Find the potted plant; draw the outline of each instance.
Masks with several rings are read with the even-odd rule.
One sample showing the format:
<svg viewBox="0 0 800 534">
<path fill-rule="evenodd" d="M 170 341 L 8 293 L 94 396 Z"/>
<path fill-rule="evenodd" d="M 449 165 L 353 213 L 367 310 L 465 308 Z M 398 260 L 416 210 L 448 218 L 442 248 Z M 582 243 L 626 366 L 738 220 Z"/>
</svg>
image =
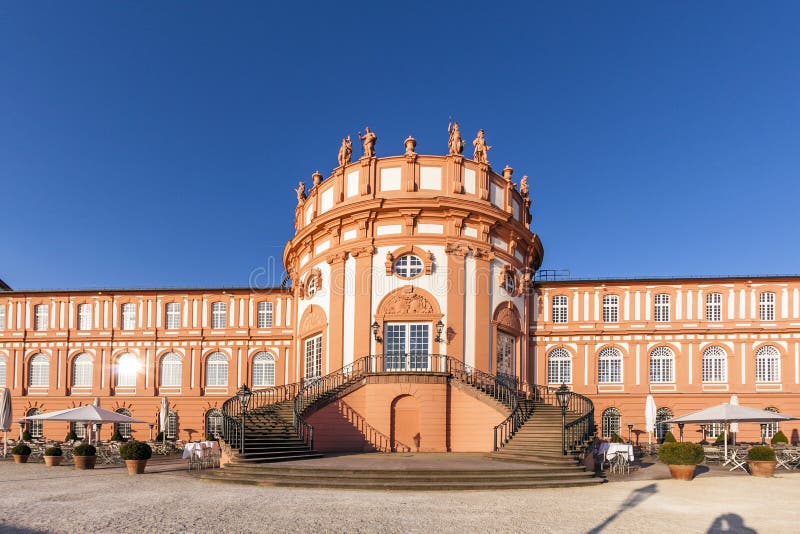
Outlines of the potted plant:
<svg viewBox="0 0 800 534">
<path fill-rule="evenodd" d="M 776 466 L 776 455 L 774 450 L 768 446 L 754 446 L 748 450 L 747 461 L 748 467 L 752 476 L 767 477 L 773 477 Z"/>
<path fill-rule="evenodd" d="M 129 474 L 143 474 L 146 466 L 147 460 L 151 458 L 152 454 L 152 448 L 146 443 L 134 440 L 132 440 L 120 447 L 120 456 L 126 463 Z"/>
<path fill-rule="evenodd" d="M 781 431 L 777 431 L 774 435 L 771 440 L 772 445 L 788 445 L 789 441 L 786 435 Z"/>
<path fill-rule="evenodd" d="M 682 480 L 692 480 L 696 466 L 704 460 L 704 452 L 702 446 L 688 442 L 667 442 L 660 447 L 658 454 L 661 461 L 669 466 L 670 472 L 673 479 Z"/>
<path fill-rule="evenodd" d="M 44 456 L 45 465 L 51 467 L 60 465 L 63 457 L 63 453 L 62 448 L 55 446 L 45 449 Z"/>
<path fill-rule="evenodd" d="M 11 453 L 14 459 L 15 463 L 26 463 L 31 452 L 31 448 L 27 445 L 23 443 L 19 443 L 14 447 L 12 448 Z"/>
<path fill-rule="evenodd" d="M 110 441 L 118 442 L 122 442 L 125 440 L 124 439 L 118 431 L 115 431 L 110 439 Z"/>
<path fill-rule="evenodd" d="M 75 464 L 75 469 L 83 470 L 86 469 L 94 469 L 96 461 L 96 448 L 89 444 L 84 444 L 77 445 L 73 450 L 73 456 Z"/>
</svg>

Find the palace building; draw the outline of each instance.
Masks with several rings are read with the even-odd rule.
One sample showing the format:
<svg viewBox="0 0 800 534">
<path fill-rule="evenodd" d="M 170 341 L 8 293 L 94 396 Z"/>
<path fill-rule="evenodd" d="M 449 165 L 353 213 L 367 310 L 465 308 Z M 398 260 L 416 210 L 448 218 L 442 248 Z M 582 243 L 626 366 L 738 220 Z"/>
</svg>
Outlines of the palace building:
<svg viewBox="0 0 800 534">
<path fill-rule="evenodd" d="M 295 232 L 284 248 L 283 261 L 290 282 L 285 288 L 115 289 L 64 291 L 16 291 L 4 286 L 0 292 L 0 383 L 12 391 L 15 418 L 94 402 L 153 424 L 101 428 L 105 440 L 116 430 L 143 440 L 157 428 L 161 397 L 167 396 L 171 412 L 164 431 L 169 439 L 197 439 L 214 433 L 255 459 L 272 455 L 267 435 L 280 435 L 303 451 L 415 450 L 420 451 L 497 451 L 509 447 L 530 418 L 556 404 L 555 389 L 564 384 L 574 393 L 569 409 L 569 446 L 576 450 L 595 432 L 604 437 L 643 432 L 645 397 L 652 394 L 658 407 L 657 438 L 670 427 L 662 420 L 738 397 L 739 404 L 800 415 L 800 277 L 782 277 L 610 280 L 536 280 L 543 256 L 543 243 L 533 229 L 527 177 L 515 184 L 510 166 L 497 173 L 489 164 L 482 130 L 475 140 L 472 160 L 462 154 L 464 144 L 457 125 L 452 126 L 448 155 L 417 155 L 413 137 L 405 140 L 405 154 L 375 158 L 375 132 L 363 135 L 364 157 L 352 162 L 349 138 L 343 140 L 338 167 L 327 177 L 314 172 L 311 187 L 299 184 L 294 219 Z M 26 423 L 31 435 L 60 439 L 68 429 L 65 423 Z M 242 383 L 253 389 L 242 444 L 237 390 Z M 687 440 L 716 435 L 721 429 L 686 427 Z M 740 439 L 760 440 L 759 425 L 741 424 Z M 786 423 L 783 431 L 797 442 L 797 429 Z"/>
</svg>

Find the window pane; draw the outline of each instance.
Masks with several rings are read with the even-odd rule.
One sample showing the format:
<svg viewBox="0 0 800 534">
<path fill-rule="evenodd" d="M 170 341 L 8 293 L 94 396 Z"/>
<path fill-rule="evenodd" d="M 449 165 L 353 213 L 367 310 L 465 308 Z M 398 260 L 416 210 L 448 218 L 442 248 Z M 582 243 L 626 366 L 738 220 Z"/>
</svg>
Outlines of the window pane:
<svg viewBox="0 0 800 534">
<path fill-rule="evenodd" d="M 762 321 L 773 321 L 775 318 L 775 297 L 774 293 L 761 293 L 759 301 L 760 319 Z"/>
<path fill-rule="evenodd" d="M 135 387 L 137 375 L 138 365 L 136 357 L 131 354 L 124 354 L 117 359 L 117 381 L 116 385 L 119 387 Z"/>
<path fill-rule="evenodd" d="M 707 295 L 706 302 L 706 321 L 716 322 L 721 321 L 721 315 L 722 295 L 718 293 L 711 293 Z"/>
<path fill-rule="evenodd" d="M 654 320 L 657 322 L 668 322 L 670 319 L 670 296 L 667 294 L 657 294 L 655 297 L 655 314 Z"/>
<path fill-rule="evenodd" d="M 258 321 L 257 328 L 273 328 L 273 302 L 259 302 L 258 307 Z"/>
<path fill-rule="evenodd" d="M 181 386 L 182 374 L 182 362 L 179 355 L 172 353 L 164 355 L 161 361 L 161 367 L 160 371 L 161 377 L 161 386 L 173 387 L 177 387 Z"/>
<path fill-rule="evenodd" d="M 49 387 L 49 358 L 42 354 L 37 354 L 30 359 L 29 378 L 29 386 L 34 387 Z"/>
<path fill-rule="evenodd" d="M 606 439 L 612 438 L 613 434 L 620 435 L 621 417 L 620 411 L 615 408 L 609 408 L 604 411 L 602 415 L 602 437 Z"/>
<path fill-rule="evenodd" d="M 115 432 L 119 433 L 123 438 L 128 439 L 131 437 L 131 423 L 114 423 Z M 131 417 L 131 413 L 126 409 L 117 409 L 116 413 Z"/>
<path fill-rule="evenodd" d="M 561 348 L 552 350 L 548 356 L 548 383 L 552 384 L 571 383 L 571 357 L 567 350 Z"/>
<path fill-rule="evenodd" d="M 619 309 L 618 298 L 616 295 L 607 295 L 603 297 L 603 321 L 605 322 L 614 323 L 618 322 L 618 313 Z"/>
<path fill-rule="evenodd" d="M 260 387 L 275 386 L 275 363 L 273 355 L 265 352 L 260 352 L 253 358 L 253 374 L 252 381 L 254 386 Z"/>
<path fill-rule="evenodd" d="M 212 304 L 212 329 L 221 329 L 226 327 L 226 304 L 221 302 L 217 302 Z"/>
<path fill-rule="evenodd" d="M 552 301 L 553 303 L 552 309 L 553 313 L 553 323 L 567 323 L 568 317 L 568 300 L 566 296 L 561 295 L 559 296 L 554 296 Z"/>
<path fill-rule="evenodd" d="M 47 305 L 36 305 L 34 308 L 34 330 L 41 331 L 46 330 L 48 325 L 48 321 L 49 309 Z"/>
<path fill-rule="evenodd" d="M 608 347 L 601 350 L 598 359 L 598 383 L 622 383 L 622 354 L 616 349 Z"/>
<path fill-rule="evenodd" d="M 650 382 L 674 382 L 674 357 L 672 351 L 666 347 L 658 347 L 651 352 L 650 361 Z"/>
<path fill-rule="evenodd" d="M 122 330 L 131 330 L 135 329 L 136 309 L 136 305 L 132 303 L 122 304 Z"/>
<path fill-rule="evenodd" d="M 166 306 L 166 329 L 180 329 L 180 303 L 168 303 Z"/>
<path fill-rule="evenodd" d="M 92 309 L 90 304 L 82 304 L 78 306 L 78 330 L 90 330 L 92 326 L 92 317 L 91 313 Z"/>
<path fill-rule="evenodd" d="M 75 358 L 73 366 L 73 387 L 92 387 L 93 363 L 91 357 L 87 354 L 83 353 Z"/>
<path fill-rule="evenodd" d="M 207 360 L 206 369 L 207 373 L 206 382 L 207 386 L 228 386 L 228 362 L 226 356 L 223 354 L 218 352 L 210 355 Z"/>
</svg>

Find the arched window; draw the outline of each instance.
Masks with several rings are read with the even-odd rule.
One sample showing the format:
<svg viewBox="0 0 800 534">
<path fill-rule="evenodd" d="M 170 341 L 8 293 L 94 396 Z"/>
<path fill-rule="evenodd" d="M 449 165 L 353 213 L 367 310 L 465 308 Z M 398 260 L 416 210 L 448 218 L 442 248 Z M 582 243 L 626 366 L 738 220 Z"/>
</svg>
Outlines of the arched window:
<svg viewBox="0 0 800 534">
<path fill-rule="evenodd" d="M 557 295 L 552 298 L 552 319 L 553 323 L 567 323 L 568 319 L 568 300 L 567 296 L 561 295 Z"/>
<path fill-rule="evenodd" d="M 759 299 L 759 312 L 761 321 L 771 321 L 775 320 L 775 294 L 770 292 L 765 292 L 760 294 Z"/>
<path fill-rule="evenodd" d="M 548 383 L 553 384 L 567 384 L 571 383 L 571 358 L 569 353 L 566 349 L 558 348 L 551 351 L 548 355 Z"/>
<path fill-rule="evenodd" d="M 606 347 L 600 351 L 598 359 L 598 383 L 622 383 L 623 371 L 623 362 L 621 353 L 617 349 L 610 347 Z"/>
<path fill-rule="evenodd" d="M 178 354 L 170 352 L 164 355 L 161 360 L 160 371 L 160 387 L 177 387 L 181 386 L 182 374 L 182 360 Z"/>
<path fill-rule="evenodd" d="M 401 278 L 414 278 L 422 272 L 424 265 L 422 260 L 418 256 L 411 254 L 405 254 L 396 259 L 394 263 L 394 273 Z"/>
<path fill-rule="evenodd" d="M 84 439 L 86 434 L 86 427 L 84 423 L 74 422 L 70 422 L 70 431 L 75 433 L 78 439 Z"/>
<path fill-rule="evenodd" d="M 119 433 L 123 438 L 128 439 L 131 437 L 131 423 L 115 423 L 114 428 L 115 432 Z M 131 413 L 127 409 L 122 408 L 115 410 L 116 413 L 130 417 Z"/>
<path fill-rule="evenodd" d="M 49 358 L 43 354 L 37 354 L 31 358 L 29 365 L 29 387 L 49 387 Z"/>
<path fill-rule="evenodd" d="M 756 382 L 780 382 L 780 355 L 777 349 L 772 346 L 763 346 L 756 352 Z"/>
<path fill-rule="evenodd" d="M 603 322 L 612 323 L 618 322 L 619 314 L 619 299 L 617 295 L 605 295 L 603 298 Z"/>
<path fill-rule="evenodd" d="M 253 370 L 252 385 L 258 387 L 275 386 L 275 363 L 274 356 L 267 352 L 259 352 L 253 359 Z"/>
<path fill-rule="evenodd" d="M 657 410 L 656 415 L 654 434 L 657 440 L 662 441 L 666 432 L 670 431 L 671 423 L 667 423 L 664 421 L 671 419 L 673 415 L 672 411 L 668 408 L 662 407 Z"/>
<path fill-rule="evenodd" d="M 768 440 L 772 439 L 776 433 L 780 430 L 778 421 L 771 423 L 767 423 L 765 427 L 765 438 Z M 775 413 L 779 413 L 778 409 L 774 407 L 767 407 L 763 410 Z"/>
<path fill-rule="evenodd" d="M 727 382 L 727 357 L 725 352 L 721 347 L 715 346 L 710 346 L 703 352 L 702 367 L 702 382 Z"/>
<path fill-rule="evenodd" d="M 222 302 L 214 302 L 212 305 L 212 329 L 222 329 L 226 327 L 226 321 L 227 313 L 226 304 Z"/>
<path fill-rule="evenodd" d="M 657 322 L 669 322 L 670 318 L 670 295 L 666 294 L 657 294 L 655 297 L 654 320 Z"/>
<path fill-rule="evenodd" d="M 93 371 L 93 362 L 91 356 L 83 352 L 74 358 L 73 363 L 72 386 L 75 387 L 92 387 Z"/>
<path fill-rule="evenodd" d="M 618 409 L 614 408 L 609 408 L 603 411 L 601 420 L 602 426 L 602 437 L 606 439 L 612 438 L 613 434 L 620 435 L 621 419 L 621 415 Z"/>
<path fill-rule="evenodd" d="M 709 293 L 706 297 L 706 320 L 710 322 L 717 322 L 721 321 L 722 313 L 722 294 L 718 293 Z"/>
<path fill-rule="evenodd" d="M 228 362 L 226 357 L 223 353 L 215 352 L 208 357 L 206 363 L 206 386 L 228 386 Z"/>
<path fill-rule="evenodd" d="M 42 428 L 43 428 L 41 420 L 27 420 L 27 429 L 32 439 L 38 439 L 42 438 L 43 434 Z M 36 408 L 31 408 L 26 412 L 26 416 L 30 416 L 39 415 L 41 412 Z"/>
<path fill-rule="evenodd" d="M 167 424 L 165 434 L 165 439 L 177 439 L 178 433 L 178 417 L 175 411 L 170 410 L 168 413 Z"/>
<path fill-rule="evenodd" d="M 0 356 L 0 387 L 6 387 L 7 373 L 7 366 L 5 357 Z"/>
<path fill-rule="evenodd" d="M 673 353 L 669 348 L 661 346 L 654 349 L 650 355 L 650 382 L 659 383 L 669 383 L 674 382 L 674 357 Z"/>
<path fill-rule="evenodd" d="M 138 368 L 138 363 L 136 357 L 132 354 L 126 353 L 117 358 L 116 381 L 116 387 L 135 387 Z"/>
<path fill-rule="evenodd" d="M 206 435 L 210 435 L 216 438 L 222 434 L 223 422 L 223 416 L 219 409 L 211 409 L 206 414 Z"/>
</svg>

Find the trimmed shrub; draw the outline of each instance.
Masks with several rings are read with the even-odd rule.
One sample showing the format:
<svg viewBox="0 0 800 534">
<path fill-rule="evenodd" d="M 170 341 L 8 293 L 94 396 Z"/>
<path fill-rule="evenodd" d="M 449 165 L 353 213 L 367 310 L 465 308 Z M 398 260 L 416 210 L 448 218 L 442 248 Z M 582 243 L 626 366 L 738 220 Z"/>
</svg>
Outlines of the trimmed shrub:
<svg viewBox="0 0 800 534">
<path fill-rule="evenodd" d="M 776 432 L 771 440 L 772 445 L 779 444 L 788 444 L 789 442 L 787 436 L 781 431 Z"/>
<path fill-rule="evenodd" d="M 112 441 L 118 442 L 122 442 L 125 440 L 124 439 L 118 431 L 115 431 L 110 439 Z"/>
<path fill-rule="evenodd" d="M 767 446 L 754 446 L 748 450 L 747 460 L 756 461 L 776 461 L 776 456 L 775 452 L 771 447 Z"/>
<path fill-rule="evenodd" d="M 163 431 L 158 433 L 156 437 L 156 441 L 160 442 L 164 440 L 164 435 Z"/>
<path fill-rule="evenodd" d="M 45 450 L 44 455 L 47 456 L 62 456 L 63 452 L 61 448 L 56 446 L 52 447 L 50 447 Z"/>
<path fill-rule="evenodd" d="M 64 441 L 67 442 L 74 441 L 78 440 L 77 434 L 73 431 L 71 431 L 65 436 Z"/>
<path fill-rule="evenodd" d="M 696 465 L 700 463 L 704 460 L 704 452 L 702 446 L 689 442 L 669 442 L 664 444 L 659 448 L 658 455 L 660 460 L 667 465 Z"/>
<path fill-rule="evenodd" d="M 726 437 L 726 432 L 723 432 L 719 434 L 714 443 L 717 444 L 724 444 Z M 731 444 L 732 442 L 732 438 L 731 436 L 727 436 L 728 440 L 728 443 Z"/>
<path fill-rule="evenodd" d="M 19 455 L 26 456 L 31 454 L 31 449 L 28 445 L 20 443 L 15 446 L 11 450 L 11 455 Z"/>
<path fill-rule="evenodd" d="M 672 435 L 671 431 L 667 431 L 664 436 L 663 439 L 663 443 L 676 443 L 677 441 L 673 434 Z"/>
<path fill-rule="evenodd" d="M 96 449 L 93 445 L 87 444 L 82 444 L 77 446 L 73 450 L 73 456 L 96 456 Z"/>
<path fill-rule="evenodd" d="M 622 443 L 624 442 L 622 438 L 616 433 L 612 433 L 612 435 L 610 439 L 611 441 L 611 443 Z"/>
<path fill-rule="evenodd" d="M 146 443 L 134 440 L 132 440 L 120 447 L 120 455 L 123 460 L 146 460 L 151 458 L 152 454 L 152 448 Z"/>
<path fill-rule="evenodd" d="M 29 442 L 33 440 L 32 439 L 30 432 L 28 430 L 24 430 L 22 434 L 22 440 L 25 441 Z"/>
</svg>

